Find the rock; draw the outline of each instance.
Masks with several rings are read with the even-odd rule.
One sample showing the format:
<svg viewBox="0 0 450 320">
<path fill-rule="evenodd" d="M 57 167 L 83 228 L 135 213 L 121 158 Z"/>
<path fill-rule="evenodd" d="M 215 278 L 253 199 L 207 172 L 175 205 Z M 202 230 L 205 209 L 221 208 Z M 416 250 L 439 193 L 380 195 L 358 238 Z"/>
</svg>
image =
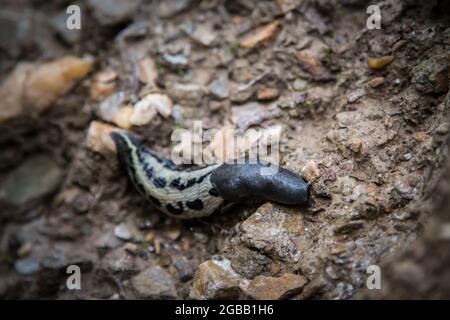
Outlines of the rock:
<svg viewBox="0 0 450 320">
<path fill-rule="evenodd" d="M 309 84 L 304 80 L 300 79 L 296 79 L 292 85 L 294 90 L 299 91 L 303 91 L 307 88 L 307 84 Z"/>
<path fill-rule="evenodd" d="M 155 93 L 156 94 L 149 94 L 140 100 L 134 105 L 134 109 L 130 119 L 130 123 L 134 125 L 140 126 L 148 124 L 156 115 L 158 113 L 165 118 L 169 117 L 172 112 L 173 104 L 171 100 L 167 95 Z"/>
<path fill-rule="evenodd" d="M 279 90 L 275 88 L 264 88 L 262 89 L 257 91 L 257 99 L 263 101 L 269 101 L 278 98 L 278 97 L 280 94 Z"/>
<path fill-rule="evenodd" d="M 349 103 L 353 103 L 357 101 L 366 94 L 366 92 L 364 88 L 361 88 L 354 91 L 348 95 L 347 100 Z"/>
<path fill-rule="evenodd" d="M 230 93 L 230 86 L 227 74 L 223 74 L 211 82 L 211 83 L 208 88 L 210 93 L 215 97 L 219 99 L 224 99 L 228 97 Z"/>
<path fill-rule="evenodd" d="M 74 85 L 79 80 L 86 76 L 93 66 L 93 61 L 90 59 L 84 59 L 68 56 L 46 63 L 19 63 L 3 82 L 0 87 L 0 122 L 13 118 L 22 114 L 30 114 L 43 111 L 50 107 L 60 96 L 68 92 Z"/>
<path fill-rule="evenodd" d="M 101 26 L 111 26 L 119 24 L 130 20 L 139 8 L 142 1 L 140 0 L 89 0 L 88 5 L 91 9 L 95 18 Z"/>
<path fill-rule="evenodd" d="M 115 80 L 117 79 L 117 73 L 112 70 L 106 70 L 98 72 L 94 75 L 92 83 L 90 87 L 90 95 L 93 100 L 97 101 L 101 101 L 106 97 L 112 94 L 116 88 L 116 84 Z"/>
<path fill-rule="evenodd" d="M 136 265 L 133 255 L 126 250 L 126 246 L 121 246 L 110 252 L 103 258 L 102 263 L 103 267 L 107 270 L 114 273 L 133 274 L 140 272 Z"/>
<path fill-rule="evenodd" d="M 151 58 L 150 57 L 146 57 L 139 60 L 138 65 L 139 75 L 139 79 L 142 83 L 147 84 L 151 86 L 155 86 L 158 78 L 158 73 L 156 67 L 155 61 Z"/>
<path fill-rule="evenodd" d="M 360 152 L 362 145 L 362 140 L 358 138 L 355 138 L 351 140 L 350 147 L 351 150 L 356 153 Z"/>
<path fill-rule="evenodd" d="M 420 131 L 412 134 L 413 139 L 419 142 L 423 142 L 427 140 L 429 138 L 429 134 L 425 132 L 421 131 Z"/>
<path fill-rule="evenodd" d="M 97 114 L 101 119 L 105 121 L 112 122 L 114 118 L 118 112 L 125 102 L 126 97 L 124 91 L 119 91 L 110 95 L 99 104 L 95 110 Z"/>
<path fill-rule="evenodd" d="M 126 129 L 128 129 L 132 127 L 132 121 L 131 121 L 133 114 L 133 113 L 137 111 L 130 105 L 126 105 L 118 109 L 116 113 L 114 115 L 112 119 L 112 122 L 121 128 Z"/>
<path fill-rule="evenodd" d="M 410 180 L 407 176 L 400 176 L 395 180 L 394 187 L 396 192 L 403 198 L 407 200 L 412 200 L 417 192 L 418 190 L 411 185 Z"/>
<path fill-rule="evenodd" d="M 134 225 L 133 221 L 129 219 L 129 220 L 126 221 L 119 224 L 115 227 L 113 232 L 115 236 L 119 239 L 126 241 L 131 241 L 136 242 L 138 243 L 143 241 L 144 237 L 137 227 Z"/>
<path fill-rule="evenodd" d="M 163 18 L 169 18 L 174 16 L 186 10 L 194 3 L 196 3 L 192 0 L 167 0 L 159 3 L 158 10 L 158 15 Z"/>
<path fill-rule="evenodd" d="M 244 38 L 240 43 L 240 46 L 243 48 L 249 49 L 268 41 L 272 38 L 277 30 L 279 25 L 279 21 L 275 21 L 273 22 L 268 24 L 254 31 L 249 35 Z"/>
<path fill-rule="evenodd" d="M 111 232 L 104 232 L 98 237 L 94 240 L 94 246 L 101 252 L 106 252 L 112 249 L 119 247 L 122 243 L 118 238 L 114 236 L 113 232 L 109 231 Z"/>
<path fill-rule="evenodd" d="M 274 277 L 258 276 L 253 279 L 245 289 L 245 294 L 256 300 L 276 300 L 285 299 L 299 293 L 307 283 L 307 279 L 303 276 L 287 273 L 279 277 Z"/>
<path fill-rule="evenodd" d="M 449 124 L 447 122 L 443 122 L 436 128 L 435 132 L 439 135 L 446 135 L 449 131 Z"/>
<path fill-rule="evenodd" d="M 157 111 L 163 118 L 167 118 L 171 115 L 173 108 L 173 104 L 171 100 L 167 95 L 159 94 L 150 94 L 152 95 L 148 95 L 144 98 L 151 100 L 153 105 L 154 104 Z"/>
<path fill-rule="evenodd" d="M 352 221 L 336 227 L 333 230 L 335 234 L 347 234 L 359 229 L 363 227 L 364 225 L 365 224 L 361 221 Z"/>
<path fill-rule="evenodd" d="M 172 262 L 178 273 L 181 281 L 186 281 L 190 279 L 191 279 L 194 274 L 194 269 L 189 261 L 185 256 L 177 255 L 173 257 L 172 258 Z"/>
<path fill-rule="evenodd" d="M 386 66 L 394 61 L 395 57 L 393 56 L 381 56 L 383 57 L 373 58 L 369 58 L 367 61 L 368 66 L 370 69 L 377 70 L 383 69 Z"/>
<path fill-rule="evenodd" d="M 114 228 L 114 235 L 118 238 L 126 241 L 131 240 L 133 236 L 130 226 L 126 223 L 121 223 Z"/>
<path fill-rule="evenodd" d="M 324 68 L 322 64 L 316 55 L 308 50 L 303 50 L 297 53 L 296 52 L 296 56 L 297 60 L 302 68 L 313 76 L 315 77 L 319 77 L 325 74 L 326 73 Z"/>
<path fill-rule="evenodd" d="M 373 78 L 366 83 L 372 88 L 375 88 L 380 86 L 381 85 L 385 82 L 385 78 L 381 76 L 379 77 L 377 77 Z"/>
<path fill-rule="evenodd" d="M 63 173 L 59 166 L 50 157 L 43 155 L 39 155 L 28 159 L 7 175 L 0 185 L 0 200 L 13 205 L 19 206 L 28 202 L 28 201 L 40 198 L 54 192 L 59 185 L 63 176 Z"/>
<path fill-rule="evenodd" d="M 315 161 L 311 160 L 310 159 L 303 167 L 300 172 L 302 177 L 304 178 L 309 182 L 313 182 L 317 180 L 321 177 L 321 173 L 319 168 Z"/>
<path fill-rule="evenodd" d="M 174 282 L 171 276 L 164 269 L 159 266 L 153 266 L 155 267 L 150 267 L 139 274 L 135 276 L 131 279 L 131 284 L 133 288 L 136 292 L 140 298 L 147 299 L 177 299 L 177 293 Z"/>
<path fill-rule="evenodd" d="M 14 269 L 15 267 L 16 272 L 22 275 L 30 275 L 35 273 L 40 270 L 40 265 L 39 260 L 38 260 L 34 257 L 28 257 L 16 261 L 14 264 Z"/>
<path fill-rule="evenodd" d="M 113 140 L 110 135 L 113 131 L 119 130 L 119 128 L 100 122 L 96 121 L 92 121 L 89 126 L 87 134 L 86 143 L 86 147 L 96 152 L 105 154 L 106 153 L 116 153 L 117 151 Z"/>
<path fill-rule="evenodd" d="M 250 87 L 243 89 L 244 90 L 238 88 L 237 91 L 234 87 L 236 86 L 232 86 L 232 93 L 230 99 L 233 102 L 241 104 L 249 100 L 254 94 L 256 90 L 254 87 Z"/>
<path fill-rule="evenodd" d="M 183 31 L 192 39 L 198 43 L 206 47 L 208 47 L 214 44 L 217 38 L 216 34 L 213 29 L 212 26 L 206 24 L 196 25 L 192 24 L 194 23 L 188 23 L 183 26 Z"/>
<path fill-rule="evenodd" d="M 247 278 L 251 279 L 260 274 L 270 265 L 271 259 L 265 255 L 255 250 L 252 250 L 247 247 L 243 245 L 234 245 L 232 254 L 231 259 L 231 267 L 237 272 Z"/>
<path fill-rule="evenodd" d="M 151 100 L 146 99 L 142 99 L 136 103 L 133 108 L 133 111 L 130 118 L 130 123 L 133 125 L 138 126 L 142 126 L 147 124 L 150 123 L 157 114 L 157 112 L 156 108 L 154 104 L 152 104 Z"/>
<path fill-rule="evenodd" d="M 268 202 L 257 209 L 257 211 L 241 224 L 241 228 L 240 239 L 245 245 L 265 253 L 270 256 L 284 260 L 298 261 L 300 257 L 297 246 L 293 238 L 289 232 L 285 223 L 288 219 L 288 214 L 281 208 L 277 205 Z"/>
<path fill-rule="evenodd" d="M 189 62 L 185 55 L 180 53 L 181 54 L 177 54 L 173 55 L 165 53 L 162 57 L 163 62 L 170 67 L 176 69 L 181 68 L 185 68 L 188 66 Z"/>
<path fill-rule="evenodd" d="M 403 155 L 404 160 L 409 161 L 412 157 L 411 153 L 407 153 Z"/>
<path fill-rule="evenodd" d="M 337 124 L 339 128 L 345 128 L 350 127 L 356 124 L 357 124 L 360 119 L 360 117 L 357 117 L 354 112 L 349 112 L 345 111 L 336 114 L 336 118 Z"/>
<path fill-rule="evenodd" d="M 230 261 L 226 259 L 219 260 L 209 260 L 201 264 L 200 265 L 194 277 L 193 284 L 189 297 L 192 299 L 202 300 L 219 299 L 234 299 L 238 298 L 241 292 L 241 287 L 242 278 L 231 268 Z"/>
<path fill-rule="evenodd" d="M 190 84 L 175 83 L 168 87 L 168 93 L 171 98 L 178 103 L 182 105 L 190 106 L 194 107 L 200 104 L 205 93 L 204 87 L 200 85 L 191 83 Z"/>
<path fill-rule="evenodd" d="M 450 63 L 450 59 L 448 55 L 439 55 L 427 59 L 423 61 L 417 66 L 413 69 L 413 73 L 412 82 L 415 86 L 418 91 L 425 93 L 443 93 L 448 90 L 449 80 Z"/>
<path fill-rule="evenodd" d="M 296 106 L 296 102 L 293 100 L 284 100 L 282 101 L 281 101 L 277 104 L 279 108 L 284 109 L 294 109 Z"/>
<path fill-rule="evenodd" d="M 71 45 L 75 44 L 81 40 L 82 34 L 82 29 L 71 29 L 67 28 L 66 22 L 67 20 L 68 15 L 67 15 L 66 11 L 62 11 L 62 12 L 55 16 L 50 20 L 50 23 L 53 28 L 61 37 L 67 44 L 71 44 Z"/>
</svg>

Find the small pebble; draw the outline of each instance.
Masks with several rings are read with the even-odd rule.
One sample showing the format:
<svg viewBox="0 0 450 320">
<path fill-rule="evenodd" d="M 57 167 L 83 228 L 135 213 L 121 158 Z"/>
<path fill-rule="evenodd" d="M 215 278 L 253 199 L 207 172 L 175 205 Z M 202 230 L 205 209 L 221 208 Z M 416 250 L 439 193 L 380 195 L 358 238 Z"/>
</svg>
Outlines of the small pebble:
<svg viewBox="0 0 450 320">
<path fill-rule="evenodd" d="M 350 148 L 353 152 L 358 153 L 361 149 L 362 144 L 362 140 L 358 138 L 354 138 L 356 139 L 353 139 L 350 145 Z"/>
<path fill-rule="evenodd" d="M 275 33 L 276 30 L 278 29 L 279 23 L 278 21 L 275 21 L 258 29 L 251 33 L 251 34 L 241 41 L 240 46 L 243 48 L 249 49 L 254 47 L 271 39 Z"/>
<path fill-rule="evenodd" d="M 35 273 L 39 270 L 40 266 L 39 262 L 34 258 L 33 257 L 30 257 L 22 259 L 16 261 L 14 265 L 15 269 L 19 274 L 26 275 L 30 275 Z"/>
<path fill-rule="evenodd" d="M 444 122 L 440 124 L 436 129 L 436 133 L 440 135 L 444 135 L 448 133 L 449 129 L 449 127 L 447 123 Z"/>
<path fill-rule="evenodd" d="M 293 84 L 293 89 L 297 91 L 301 91 L 305 90 L 307 86 L 307 82 L 304 80 L 300 79 L 296 79 Z"/>
<path fill-rule="evenodd" d="M 365 95 L 366 92 L 365 91 L 362 87 L 361 89 L 358 89 L 349 94 L 348 98 L 347 99 L 349 103 L 353 103 L 360 99 L 361 97 Z"/>
<path fill-rule="evenodd" d="M 381 76 L 372 79 L 367 82 L 367 83 L 371 88 L 375 88 L 379 86 L 385 82 L 385 78 Z"/>
<path fill-rule="evenodd" d="M 162 58 L 167 64 L 173 67 L 186 67 L 188 64 L 188 59 L 182 54 L 171 55 L 169 54 L 164 54 Z"/>
<path fill-rule="evenodd" d="M 321 173 L 316 163 L 315 163 L 312 159 L 305 164 L 301 170 L 301 176 L 307 180 L 309 182 L 313 182 L 319 179 L 321 175 Z"/>
<path fill-rule="evenodd" d="M 116 152 L 116 148 L 114 143 L 111 137 L 110 138 L 110 133 L 118 129 L 117 128 L 107 124 L 100 122 L 96 121 L 92 121 L 89 126 L 86 140 L 86 144 L 87 148 L 100 153 Z"/>
<path fill-rule="evenodd" d="M 257 99 L 259 100 L 266 101 L 276 99 L 279 95 L 280 94 L 278 89 L 274 88 L 264 88 L 260 90 L 258 90 L 257 95 Z"/>
<path fill-rule="evenodd" d="M 132 233 L 127 223 L 121 223 L 114 228 L 114 235 L 118 238 L 126 241 L 131 240 L 132 236 Z"/>
</svg>

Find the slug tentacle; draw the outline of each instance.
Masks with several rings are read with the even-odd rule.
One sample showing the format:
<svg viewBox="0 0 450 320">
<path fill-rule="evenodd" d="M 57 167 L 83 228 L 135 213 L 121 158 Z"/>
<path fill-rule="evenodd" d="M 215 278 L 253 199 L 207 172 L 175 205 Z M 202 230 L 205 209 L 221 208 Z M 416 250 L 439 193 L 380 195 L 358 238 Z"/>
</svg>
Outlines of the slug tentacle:
<svg viewBox="0 0 450 320">
<path fill-rule="evenodd" d="M 116 145 L 120 161 L 125 168 L 129 177 L 136 189 L 156 207 L 168 215 L 182 219 L 197 218 L 207 216 L 216 211 L 226 202 L 236 202 L 248 199 L 263 200 L 268 200 L 291 205 L 307 204 L 309 195 L 309 184 L 296 174 L 285 169 L 276 167 L 273 175 L 263 175 L 261 170 L 271 165 L 262 161 L 255 164 L 218 164 L 196 169 L 178 167 L 171 161 L 158 156 L 150 150 L 142 146 L 138 137 L 128 132 L 116 131 L 111 136 Z"/>
</svg>

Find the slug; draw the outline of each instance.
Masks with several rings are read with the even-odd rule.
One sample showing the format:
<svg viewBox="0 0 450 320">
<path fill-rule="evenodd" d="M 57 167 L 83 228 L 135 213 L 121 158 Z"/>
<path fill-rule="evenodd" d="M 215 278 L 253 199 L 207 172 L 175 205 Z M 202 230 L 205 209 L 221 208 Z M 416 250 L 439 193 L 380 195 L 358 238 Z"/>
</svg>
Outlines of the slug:
<svg viewBox="0 0 450 320">
<path fill-rule="evenodd" d="M 176 166 L 172 161 L 160 157 L 149 149 L 142 145 L 139 138 L 133 134 L 123 131 L 115 131 L 110 134 L 117 148 L 119 159 L 136 189 L 149 201 L 161 211 L 175 218 L 186 219 L 205 217 L 217 211 L 227 203 L 251 200 L 267 200 L 289 205 L 305 205 L 308 200 L 310 184 L 294 173 L 282 168 L 275 167 L 276 171 L 271 175 L 262 175 L 260 170 L 274 165 L 262 161 L 252 164 L 216 164 L 201 168 L 185 168 Z"/>
</svg>

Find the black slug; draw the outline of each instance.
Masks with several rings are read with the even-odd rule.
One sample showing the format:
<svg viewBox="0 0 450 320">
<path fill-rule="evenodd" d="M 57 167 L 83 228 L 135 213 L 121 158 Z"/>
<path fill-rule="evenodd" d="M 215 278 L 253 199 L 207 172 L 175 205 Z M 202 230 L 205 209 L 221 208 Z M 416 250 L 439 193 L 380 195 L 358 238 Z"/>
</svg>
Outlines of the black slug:
<svg viewBox="0 0 450 320">
<path fill-rule="evenodd" d="M 160 210 L 171 216 L 182 219 L 196 218 L 207 216 L 219 209 L 226 202 L 236 202 L 248 200 L 267 200 L 289 205 L 305 205 L 308 201 L 310 184 L 298 175 L 290 171 L 264 162 L 237 164 L 215 164 L 202 168 L 194 169 L 179 167 L 169 160 L 161 158 L 141 144 L 139 139 L 133 134 L 123 131 L 117 131 L 110 134 L 116 146 L 119 158 L 133 184 L 141 194 Z"/>
<path fill-rule="evenodd" d="M 223 164 L 213 171 L 211 175 L 211 182 L 217 190 L 221 197 L 228 201 L 241 201 L 247 199 L 267 200 L 289 205 L 302 205 L 307 203 L 309 192 L 309 183 L 305 182 L 300 176 L 286 169 L 273 166 L 268 163 L 259 162 L 255 164 L 245 163 L 247 164 Z M 263 175 L 263 170 L 268 168 L 268 166 L 272 166 L 273 174 Z"/>
</svg>

